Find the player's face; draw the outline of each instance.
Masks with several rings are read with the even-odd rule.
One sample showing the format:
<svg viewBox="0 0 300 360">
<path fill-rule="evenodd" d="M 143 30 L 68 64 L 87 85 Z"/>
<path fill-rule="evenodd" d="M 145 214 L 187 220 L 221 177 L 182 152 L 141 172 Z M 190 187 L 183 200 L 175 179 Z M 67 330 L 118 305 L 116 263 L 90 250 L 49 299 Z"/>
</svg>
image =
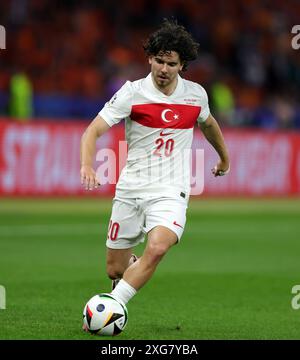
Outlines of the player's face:
<svg viewBox="0 0 300 360">
<path fill-rule="evenodd" d="M 179 55 L 176 51 L 172 51 L 169 53 L 161 53 L 155 56 L 149 57 L 149 62 L 151 66 L 151 70 L 153 79 L 157 87 L 161 89 L 165 89 L 171 87 L 177 83 L 177 76 L 180 70 L 181 71 L 183 66 L 180 61 Z"/>
</svg>

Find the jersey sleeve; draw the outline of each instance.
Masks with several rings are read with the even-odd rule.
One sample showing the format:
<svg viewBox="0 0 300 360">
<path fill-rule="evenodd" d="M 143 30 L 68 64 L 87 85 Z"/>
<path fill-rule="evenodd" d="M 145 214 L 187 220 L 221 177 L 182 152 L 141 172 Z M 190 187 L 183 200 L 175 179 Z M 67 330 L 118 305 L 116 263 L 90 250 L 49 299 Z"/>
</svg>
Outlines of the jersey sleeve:
<svg viewBox="0 0 300 360">
<path fill-rule="evenodd" d="M 99 113 L 100 116 L 106 121 L 109 126 L 112 126 L 119 123 L 123 119 L 129 116 L 131 112 L 132 102 L 133 95 L 130 81 L 127 81 L 113 96 L 105 105 Z"/>
<path fill-rule="evenodd" d="M 208 101 L 208 97 L 206 92 L 203 87 L 201 87 L 202 95 L 202 104 L 200 113 L 198 118 L 197 121 L 199 123 L 205 122 L 208 117 L 210 113 L 210 111 Z"/>
</svg>

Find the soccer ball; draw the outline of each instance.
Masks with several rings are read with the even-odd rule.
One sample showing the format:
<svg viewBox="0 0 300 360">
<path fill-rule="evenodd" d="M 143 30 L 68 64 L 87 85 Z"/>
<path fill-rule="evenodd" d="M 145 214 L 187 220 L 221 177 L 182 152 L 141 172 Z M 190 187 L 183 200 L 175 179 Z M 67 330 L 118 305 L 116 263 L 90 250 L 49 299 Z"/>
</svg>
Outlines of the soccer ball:
<svg viewBox="0 0 300 360">
<path fill-rule="evenodd" d="M 93 296 L 84 307 L 83 314 L 83 321 L 84 325 L 90 333 L 95 334 L 107 336 L 112 336 L 120 334 L 124 329 L 127 323 L 128 319 L 128 312 L 126 306 L 117 301 L 112 295 L 104 293 Z"/>
</svg>

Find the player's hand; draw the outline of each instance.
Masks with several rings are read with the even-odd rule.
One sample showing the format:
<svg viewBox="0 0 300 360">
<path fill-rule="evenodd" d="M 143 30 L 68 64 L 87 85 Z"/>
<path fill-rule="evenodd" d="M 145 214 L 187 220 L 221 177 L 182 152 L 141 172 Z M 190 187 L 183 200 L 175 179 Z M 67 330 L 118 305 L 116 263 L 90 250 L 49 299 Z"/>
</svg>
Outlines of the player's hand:
<svg viewBox="0 0 300 360">
<path fill-rule="evenodd" d="M 211 168 L 212 173 L 215 177 L 219 176 L 223 176 L 229 173 L 230 169 L 230 165 L 227 163 L 220 161 L 212 170 Z"/>
<path fill-rule="evenodd" d="M 98 187 L 100 184 L 96 176 L 96 173 L 92 167 L 87 165 L 83 165 L 81 168 L 80 172 L 81 180 L 81 184 L 84 185 L 86 190 L 92 190 L 98 188 Z"/>
</svg>

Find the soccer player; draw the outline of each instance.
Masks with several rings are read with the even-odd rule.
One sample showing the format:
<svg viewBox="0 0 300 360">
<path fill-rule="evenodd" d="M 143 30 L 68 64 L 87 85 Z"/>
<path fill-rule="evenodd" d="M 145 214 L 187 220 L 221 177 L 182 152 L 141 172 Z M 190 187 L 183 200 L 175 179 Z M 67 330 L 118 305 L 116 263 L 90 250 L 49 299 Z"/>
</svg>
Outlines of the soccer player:
<svg viewBox="0 0 300 360">
<path fill-rule="evenodd" d="M 179 25 L 174 21 L 165 20 L 160 28 L 149 37 L 144 46 L 151 69 L 150 74 L 146 77 L 132 82 L 127 81 L 98 114 L 83 134 L 81 144 L 81 181 L 87 190 L 97 188 L 102 179 L 97 179 L 92 165 L 95 154 L 97 138 L 123 119 L 126 121 L 126 139 L 128 143 L 128 155 L 126 165 L 122 171 L 117 184 L 108 231 L 107 245 L 107 274 L 113 281 L 115 286 L 110 294 L 125 305 L 152 276 L 157 266 L 169 249 L 180 241 L 186 221 L 186 212 L 190 191 L 189 151 L 192 143 L 194 125 L 198 125 L 219 156 L 219 161 L 212 170 L 214 176 L 225 175 L 229 170 L 229 157 L 222 133 L 215 119 L 210 113 L 206 91 L 197 83 L 183 79 L 179 74 L 186 69 L 189 62 L 196 59 L 198 55 L 198 45 L 184 27 Z M 147 234 L 147 244 L 141 257 L 136 259 L 131 249 L 144 240 Z"/>
</svg>

